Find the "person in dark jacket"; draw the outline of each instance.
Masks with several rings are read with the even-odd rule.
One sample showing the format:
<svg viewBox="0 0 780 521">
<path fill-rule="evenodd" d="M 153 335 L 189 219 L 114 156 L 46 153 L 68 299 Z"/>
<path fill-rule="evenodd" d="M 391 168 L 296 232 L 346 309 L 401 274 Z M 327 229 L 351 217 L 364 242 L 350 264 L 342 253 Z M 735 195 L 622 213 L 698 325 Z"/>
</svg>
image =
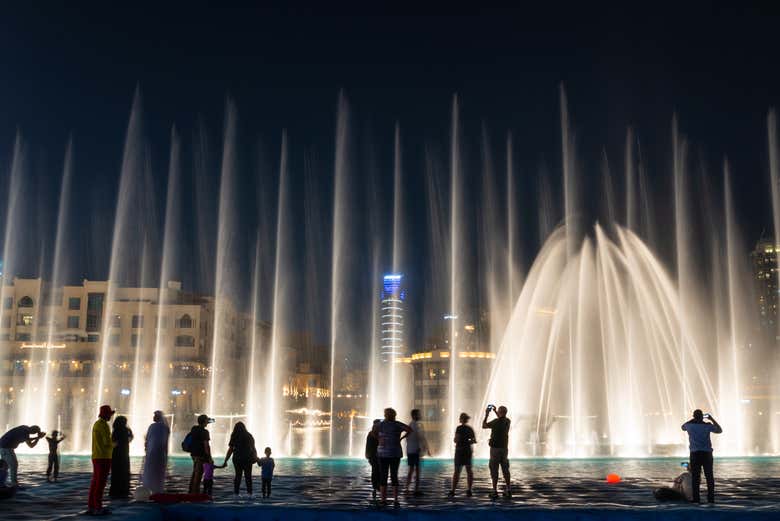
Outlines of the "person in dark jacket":
<svg viewBox="0 0 780 521">
<path fill-rule="evenodd" d="M 133 439 L 133 434 L 131 430 L 127 425 L 127 418 L 121 415 L 116 417 L 113 423 L 112 442 L 113 446 L 111 464 L 111 481 L 109 491 L 109 496 L 115 498 L 128 497 L 130 494 L 130 470 L 129 445 Z"/>
<path fill-rule="evenodd" d="M 374 419 L 372 428 L 367 435 L 365 446 L 365 456 L 371 467 L 372 498 L 376 501 L 377 492 L 379 491 L 381 483 L 380 477 L 381 473 L 378 456 L 379 432 L 379 427 L 382 420 Z"/>
<path fill-rule="evenodd" d="M 232 455 L 235 472 L 234 485 L 234 495 L 239 496 L 241 480 L 243 475 L 245 481 L 248 495 L 252 497 L 253 488 L 252 485 L 252 468 L 258 459 L 254 438 L 247 430 L 243 422 L 238 421 L 235 425 L 230 438 L 228 451 L 226 455 L 224 463 L 221 467 L 225 467 Z"/>
</svg>

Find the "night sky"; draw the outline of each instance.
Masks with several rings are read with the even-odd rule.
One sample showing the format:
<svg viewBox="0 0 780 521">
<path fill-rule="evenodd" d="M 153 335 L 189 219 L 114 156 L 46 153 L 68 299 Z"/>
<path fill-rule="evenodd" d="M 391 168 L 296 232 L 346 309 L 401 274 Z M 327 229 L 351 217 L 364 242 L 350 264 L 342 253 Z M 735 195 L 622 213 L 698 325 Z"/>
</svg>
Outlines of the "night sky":
<svg viewBox="0 0 780 521">
<path fill-rule="evenodd" d="M 44 194 L 38 210 L 46 214 L 59 189 L 64 149 L 70 136 L 74 143 L 75 193 L 85 195 L 84 204 L 74 205 L 73 225 L 96 235 L 94 221 L 111 223 L 124 138 L 134 92 L 140 88 L 145 129 L 158 185 L 164 193 L 171 126 L 176 124 L 188 156 L 198 126 L 206 129 L 218 164 L 227 97 L 237 106 L 244 169 L 249 171 L 265 149 L 271 166 L 277 163 L 281 130 L 287 128 L 294 168 L 300 170 L 304 154 L 314 158 L 323 179 L 323 200 L 329 199 L 337 99 L 342 90 L 351 106 L 352 132 L 361 144 L 355 169 L 372 163 L 383 180 L 392 174 L 392 141 L 395 122 L 401 125 L 409 190 L 409 228 L 425 220 L 425 202 L 420 189 L 427 149 L 446 165 L 452 98 L 457 93 L 460 103 L 466 161 L 479 162 L 481 129 L 487 129 L 498 155 L 508 130 L 515 136 L 518 172 L 560 172 L 559 84 L 566 86 L 583 186 L 597 185 L 603 151 L 620 168 L 627 125 L 634 126 L 642 144 L 651 184 L 665 186 L 671 161 L 671 119 L 675 111 L 691 145 L 691 154 L 717 187 L 724 154 L 731 160 L 740 222 L 748 245 L 771 225 L 766 142 L 766 110 L 780 104 L 780 73 L 777 65 L 779 12 L 762 7 L 725 8 L 636 5 L 610 9 L 561 7 L 549 12 L 472 10 L 444 16 L 358 10 L 331 13 L 316 9 L 214 9 L 197 2 L 177 7 L 141 6 L 123 9 L 107 4 L 74 4 L 74 8 L 0 8 L 0 164 L 6 176 L 17 130 L 27 143 L 31 174 Z M 74 277 L 105 278 L 109 246 L 94 239 L 79 246 L 71 267 Z M 183 275 L 187 287 L 209 290 L 194 271 Z M 292 192 L 303 190 L 303 175 L 294 175 Z M 656 195 L 661 206 L 672 197 L 662 187 Z M 408 266 L 411 277 L 423 278 L 423 268 Z M 478 183 L 478 167 L 468 172 L 469 183 Z M 410 232 L 410 248 L 424 239 Z M 528 265 L 536 252 L 528 247 L 524 263 Z M 329 200 L 320 208 L 327 216 Z"/>
</svg>

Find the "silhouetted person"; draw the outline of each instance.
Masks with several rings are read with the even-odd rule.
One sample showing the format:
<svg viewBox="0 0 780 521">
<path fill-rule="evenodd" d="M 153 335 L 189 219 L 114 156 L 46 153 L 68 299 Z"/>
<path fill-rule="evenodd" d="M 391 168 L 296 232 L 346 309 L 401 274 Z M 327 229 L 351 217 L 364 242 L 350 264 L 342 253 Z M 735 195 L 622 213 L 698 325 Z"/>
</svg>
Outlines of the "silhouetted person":
<svg viewBox="0 0 780 521">
<path fill-rule="evenodd" d="M 253 492 L 252 481 L 252 469 L 255 463 L 258 459 L 254 438 L 247 430 L 244 423 L 239 421 L 235 425 L 229 441 L 229 448 L 226 454 L 222 467 L 225 467 L 232 456 L 235 471 L 234 486 L 234 495 L 238 497 L 239 493 L 242 476 L 245 478 L 247 493 L 251 498 Z"/>
<path fill-rule="evenodd" d="M 422 457 L 424 452 L 431 456 L 423 426 L 419 421 L 421 416 L 419 409 L 412 409 L 411 414 L 412 420 L 409 425 L 410 431 L 406 437 L 407 458 L 409 469 L 407 477 L 405 493 L 408 493 L 413 474 L 415 477 L 415 484 L 414 495 L 417 496 L 421 494 L 419 489 L 420 481 L 420 470 Z"/>
<path fill-rule="evenodd" d="M 454 462 L 454 471 L 452 481 L 452 487 L 448 497 L 454 497 L 462 468 L 465 466 L 467 475 L 467 496 L 471 498 L 472 494 L 473 479 L 472 462 L 473 451 L 472 445 L 476 443 L 475 431 L 467 424 L 470 417 L 466 412 L 460 414 L 459 420 L 460 424 L 455 431 L 454 441 L 455 445 Z"/>
<path fill-rule="evenodd" d="M 497 409 L 490 404 L 486 410 L 482 425 L 482 429 L 491 429 L 491 436 L 489 441 L 490 451 L 490 457 L 489 466 L 493 488 L 491 495 L 494 499 L 498 497 L 497 485 L 498 481 L 498 468 L 501 467 L 502 473 L 505 481 L 506 489 L 504 493 L 506 497 L 511 497 L 510 475 L 509 469 L 508 450 L 508 434 L 511 422 L 506 416 L 508 412 L 506 406 L 501 406 Z M 487 421 L 491 410 L 496 412 L 497 418 L 489 422 Z"/>
<path fill-rule="evenodd" d="M 398 475 L 398 470 L 403 453 L 400 441 L 404 438 L 401 434 L 408 433 L 412 430 L 405 424 L 396 420 L 396 411 L 391 408 L 386 408 L 384 412 L 385 419 L 379 424 L 379 440 L 378 453 L 381 471 L 380 484 L 381 499 L 383 504 L 386 503 L 387 493 L 387 479 L 389 473 L 393 487 L 394 505 L 398 505 L 398 490 L 399 486 Z"/>
<path fill-rule="evenodd" d="M 100 407 L 99 416 L 92 429 L 92 458 L 93 470 L 88 499 L 88 515 L 102 515 L 110 513 L 110 510 L 102 506 L 103 495 L 108 478 L 111 471 L 113 446 L 112 445 L 111 432 L 108 422 L 115 412 L 108 404 Z"/>
<path fill-rule="evenodd" d="M 210 447 L 210 436 L 206 427 L 211 420 L 204 413 L 197 418 L 197 425 L 192 427 L 189 436 L 191 436 L 190 447 L 190 453 L 193 463 L 193 470 L 190 483 L 189 494 L 199 494 L 204 471 L 203 465 L 207 462 L 213 464 Z"/>
<path fill-rule="evenodd" d="M 20 425 L 9 430 L 0 439 L 0 459 L 6 462 L 8 468 L 9 480 L 8 487 L 14 487 L 18 486 L 17 476 L 18 470 L 18 461 L 14 450 L 22 443 L 27 444 L 31 448 L 36 446 L 39 440 L 45 436 L 37 425 L 28 426 L 24 425 Z"/>
<path fill-rule="evenodd" d="M 380 481 L 381 471 L 378 456 L 379 432 L 379 425 L 381 424 L 381 420 L 377 419 L 373 422 L 372 428 L 367 434 L 365 446 L 365 457 L 368 461 L 371 467 L 371 473 L 372 495 L 373 499 L 376 500 L 377 493 L 380 489 Z"/>
<path fill-rule="evenodd" d="M 130 493 L 130 468 L 129 445 L 132 441 L 134 437 L 132 431 L 127 425 L 127 418 L 121 415 L 116 417 L 113 423 L 112 442 L 113 446 L 111 462 L 111 482 L 109 490 L 109 496 L 113 498 L 121 498 L 128 497 Z"/>
<path fill-rule="evenodd" d="M 148 428 L 145 439 L 145 453 L 144 466 L 141 480 L 143 484 L 152 494 L 164 492 L 168 452 L 170 429 L 162 411 L 156 410 L 153 416 L 153 422 Z"/>
<path fill-rule="evenodd" d="M 51 437 L 46 437 L 49 449 L 47 470 L 46 473 L 47 482 L 51 482 L 53 477 L 53 481 L 56 482 L 58 478 L 60 465 L 59 444 L 67 437 L 56 430 L 51 433 Z"/>
<path fill-rule="evenodd" d="M 270 447 L 266 447 L 264 450 L 265 457 L 257 459 L 258 466 L 261 468 L 261 489 L 263 498 L 270 498 L 271 494 L 271 486 L 274 472 L 275 464 L 274 460 L 271 456 L 272 452 Z"/>
<path fill-rule="evenodd" d="M 682 430 L 688 432 L 690 453 L 690 470 L 692 479 L 693 495 L 693 503 L 700 503 L 700 489 L 701 473 L 703 468 L 707 484 L 707 498 L 709 503 L 714 503 L 715 488 L 713 466 L 713 450 L 710 437 L 711 433 L 722 433 L 722 427 L 708 414 L 706 418 L 710 422 L 705 422 L 705 416 L 700 409 L 693 411 L 693 418 L 681 426 Z"/>
</svg>

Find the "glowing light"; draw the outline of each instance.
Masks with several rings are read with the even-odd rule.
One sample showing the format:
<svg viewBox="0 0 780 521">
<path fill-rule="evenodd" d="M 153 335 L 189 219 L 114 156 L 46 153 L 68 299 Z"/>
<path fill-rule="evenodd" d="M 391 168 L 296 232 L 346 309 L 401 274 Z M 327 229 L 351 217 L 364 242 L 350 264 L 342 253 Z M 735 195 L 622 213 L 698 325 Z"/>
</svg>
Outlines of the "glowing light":
<svg viewBox="0 0 780 521">
<path fill-rule="evenodd" d="M 64 349 L 67 345 L 63 343 L 56 344 L 47 342 L 41 343 L 33 343 L 23 342 L 20 347 L 22 349 Z"/>
</svg>

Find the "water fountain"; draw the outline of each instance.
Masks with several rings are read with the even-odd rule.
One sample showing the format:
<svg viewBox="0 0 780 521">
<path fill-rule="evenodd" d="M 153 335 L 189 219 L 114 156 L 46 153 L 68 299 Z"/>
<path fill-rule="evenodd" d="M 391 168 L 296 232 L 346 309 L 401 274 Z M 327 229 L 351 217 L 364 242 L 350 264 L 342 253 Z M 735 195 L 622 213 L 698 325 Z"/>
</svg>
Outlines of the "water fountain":
<svg viewBox="0 0 780 521">
<path fill-rule="evenodd" d="M 676 454 L 684 451 L 678 425 L 696 405 L 731 420 L 718 449 L 731 455 L 780 452 L 776 397 L 750 404 L 771 357 L 754 347 L 753 276 L 745 257 L 754 237 L 740 230 L 734 167 L 726 161 L 716 183 L 695 174 L 678 118 L 671 123 L 670 167 L 650 178 L 635 129 L 627 129 L 621 173 L 604 150 L 599 183 L 590 183 L 581 162 L 564 89 L 560 88 L 560 169 L 520 170 L 523 143 L 511 132 L 494 148 L 486 125 L 479 136 L 479 162 L 469 161 L 471 142 L 458 97 L 452 99 L 448 135 L 422 149 L 394 123 L 377 170 L 366 175 L 356 157 L 365 136 L 352 130 L 354 116 L 343 92 L 338 99 L 333 143 L 324 178 L 310 164 L 316 156 L 283 133 L 271 164 L 249 180 L 239 138 L 238 109 L 227 101 L 218 168 L 209 161 L 207 132 L 196 135 L 192 168 L 187 161 L 188 143 L 172 130 L 164 184 L 154 175 L 151 148 L 143 127 L 140 93 L 133 100 L 119 173 L 106 282 L 87 281 L 89 324 L 78 327 L 79 340 L 63 340 L 63 326 L 47 317 L 49 291 L 74 283 L 68 247 L 74 242 L 74 145 L 68 144 L 56 206 L 51 254 L 37 253 L 19 230 L 24 208 L 40 202 L 28 187 L 27 150 L 20 136 L 15 142 L 7 184 L 3 251 L 6 283 L 0 289 L 2 301 L 18 299 L 12 277 L 35 265 L 50 277 L 21 281 L 39 304 L 28 337 L 0 342 L 0 358 L 8 362 L 0 386 L 11 406 L 0 409 L 0 426 L 24 422 L 60 425 L 71 434 L 71 450 L 87 450 L 89 424 L 97 404 L 113 403 L 139 432 L 154 409 L 174 410 L 176 435 L 187 429 L 197 411 L 218 417 L 214 440 L 221 451 L 234 421 L 245 421 L 261 446 L 270 445 L 276 455 L 358 455 L 365 430 L 386 405 L 397 408 L 403 420 L 414 403 L 424 403 L 424 418 L 439 424 L 439 453 L 447 456 L 459 412 L 466 410 L 476 419 L 485 403 L 506 403 L 513 421 L 512 454 L 570 457 Z M 408 312 L 420 331 L 403 330 L 405 353 L 392 363 L 380 363 L 383 276 L 397 276 L 411 270 Z M 294 331 L 314 329 L 305 349 L 326 359 L 319 391 L 293 392 L 292 374 L 305 359 L 292 360 Z M 432 351 L 446 373 L 447 393 L 415 401 L 420 374 L 413 377 L 412 352 Z M 780 172 L 775 114 L 767 118 L 771 206 L 776 230 L 780 225 Z M 198 306 L 198 345 L 175 345 L 182 311 L 171 311 L 174 306 Z M 364 391 L 346 407 L 337 396 L 354 363 L 369 373 Z M 488 327 L 471 345 L 462 334 L 471 307 L 489 310 Z M 494 360 L 490 380 L 478 385 L 467 369 L 469 359 Z M 195 298 L 174 281 L 184 269 L 196 274 L 207 297 Z M 667 179 L 674 193 L 669 208 L 660 206 L 650 180 Z M 115 346 L 117 325 L 133 316 L 135 344 Z M 63 341 L 68 354 L 95 344 L 95 360 L 67 359 L 54 348 Z M 181 376 L 175 364 L 184 347 L 192 347 L 192 372 Z M 424 337 L 433 336 L 447 314 L 445 341 L 428 350 Z M 61 364 L 86 362 L 94 372 L 65 376 Z M 605 198 L 589 206 L 587 201 L 602 188 Z M 305 163 L 302 191 L 297 158 Z M 529 272 L 526 254 L 538 250 Z M 778 395 L 776 384 L 767 386 L 766 396 Z M 59 321 L 69 314 L 62 300 Z M 5 315 L 16 322 L 16 305 Z"/>
</svg>

